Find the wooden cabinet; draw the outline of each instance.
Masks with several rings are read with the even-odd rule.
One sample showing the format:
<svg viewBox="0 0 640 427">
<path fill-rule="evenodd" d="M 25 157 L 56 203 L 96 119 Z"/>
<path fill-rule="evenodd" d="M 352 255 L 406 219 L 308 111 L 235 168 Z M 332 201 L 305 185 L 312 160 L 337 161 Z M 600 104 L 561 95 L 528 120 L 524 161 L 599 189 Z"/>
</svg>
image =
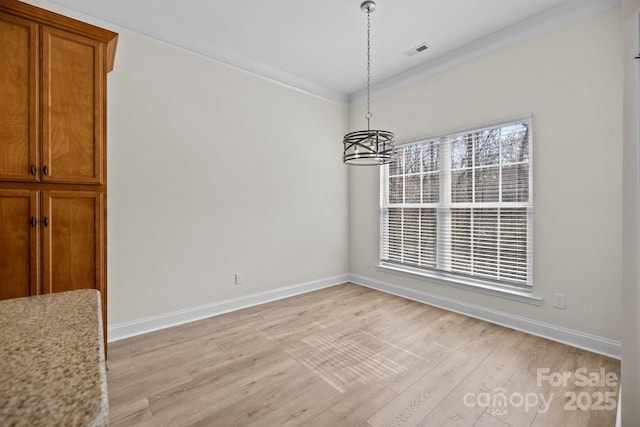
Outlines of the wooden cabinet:
<svg viewBox="0 0 640 427">
<path fill-rule="evenodd" d="M 113 67 L 118 34 L 14 0 L 2 0 L 0 7 L 0 299 L 87 288 L 101 290 L 104 319 L 103 324 L 106 329 L 106 198 L 107 190 L 106 167 L 106 76 Z"/>
<path fill-rule="evenodd" d="M 0 13 L 0 57 L 7 58 L 0 71 L 0 180 L 37 181 L 61 183 L 103 184 L 104 128 L 105 44 L 94 39 L 21 19 L 5 13 Z M 42 135 L 38 139 L 39 128 Z M 42 115 L 38 121 L 39 111 Z"/>
<path fill-rule="evenodd" d="M 23 297 L 33 295 L 38 293 L 40 262 L 38 238 L 38 201 L 37 192 L 23 189 L 13 190 L 0 190 L 0 243 L 0 295 L 0 299 Z"/>
<path fill-rule="evenodd" d="M 38 83 L 37 78 L 39 29 L 36 23 L 0 12 L 0 80 L 0 180 L 36 181 L 36 173 L 38 134 Z"/>
<path fill-rule="evenodd" d="M 41 165 L 42 181 L 49 182 L 101 184 L 103 180 L 103 107 L 103 44 L 95 40 L 47 27 L 42 27 L 42 160 Z"/>
<path fill-rule="evenodd" d="M 103 243 L 102 196 L 101 192 L 79 191 L 46 191 L 42 193 L 43 289 L 44 293 L 91 288 L 102 290 L 103 262 Z"/>
<path fill-rule="evenodd" d="M 0 190 L 0 241 L 4 242 L 0 247 L 0 299 L 28 296 L 35 294 L 90 288 L 102 290 L 104 244 L 103 239 L 103 193 L 90 191 L 43 191 L 19 189 Z M 42 270 L 42 286 L 37 285 Z"/>
</svg>

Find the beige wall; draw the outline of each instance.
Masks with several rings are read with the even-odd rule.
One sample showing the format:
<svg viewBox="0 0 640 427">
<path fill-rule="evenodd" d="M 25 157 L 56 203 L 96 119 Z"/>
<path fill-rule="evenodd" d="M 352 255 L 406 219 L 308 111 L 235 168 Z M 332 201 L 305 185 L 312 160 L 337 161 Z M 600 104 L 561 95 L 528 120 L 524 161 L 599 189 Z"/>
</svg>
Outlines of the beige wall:
<svg viewBox="0 0 640 427">
<path fill-rule="evenodd" d="M 379 172 L 377 168 L 350 168 L 350 230 L 351 272 L 372 279 L 403 286 L 613 340 L 620 340 L 622 181 L 621 165 L 622 156 L 621 12 L 619 7 L 403 88 L 373 100 L 373 127 L 396 131 L 399 142 L 533 112 L 534 216 L 534 294 L 545 299 L 542 306 L 535 306 L 384 272 L 367 265 L 367 259 L 378 260 L 379 242 Z M 566 294 L 567 310 L 554 309 L 552 305 L 552 293 Z M 363 126 L 363 106 L 352 110 L 352 130 Z"/>
<path fill-rule="evenodd" d="M 286 286 L 348 273 L 346 171 L 340 159 L 339 143 L 348 118 L 347 108 L 127 31 L 120 32 L 115 70 L 109 77 L 109 166 L 109 324 L 115 324 Z M 235 272 L 243 272 L 245 284 L 234 286 Z"/>
<path fill-rule="evenodd" d="M 120 34 L 115 71 L 109 75 L 109 321 L 112 325 L 344 273 L 352 273 L 615 340 L 620 340 L 622 284 L 622 111 L 620 7 L 397 90 L 373 101 L 374 127 L 393 129 L 402 141 L 531 112 L 534 117 L 534 288 L 545 302 L 539 307 L 369 269 L 368 260 L 378 259 L 378 171 L 374 168 L 345 168 L 340 161 L 340 142 L 343 132 L 363 127 L 363 107 L 347 108 L 113 26 Z M 626 162 L 625 195 L 637 194 L 637 165 Z M 625 236 L 635 224 L 637 212 L 633 199 L 625 198 Z M 626 301 L 628 295 L 638 298 L 637 287 L 629 286 L 625 295 L 626 320 L 637 320 L 637 303 Z M 556 310 L 551 305 L 552 293 L 567 294 L 567 310 Z M 626 273 L 637 275 L 627 250 L 638 242 L 625 242 Z M 74 16 L 47 0 L 29 0 L 34 4 Z M 233 286 L 234 272 L 244 272 L 246 284 Z M 627 143 L 624 155 L 635 155 L 636 145 Z M 624 341 L 637 344 L 637 329 Z M 75 17 L 104 25 L 87 17 Z"/>
<path fill-rule="evenodd" d="M 640 408 L 637 403 L 640 395 L 640 295 L 639 290 L 638 231 L 639 212 L 638 207 L 640 187 L 638 181 L 639 170 L 638 149 L 638 104 L 639 100 L 638 87 L 639 70 L 637 60 L 633 58 L 638 54 L 640 47 L 638 41 L 638 14 L 640 7 L 640 0 L 623 0 L 624 31 L 624 50 L 623 54 L 624 74 L 624 143 L 623 184 L 623 249 L 624 259 L 622 305 L 622 381 L 623 385 L 622 404 L 622 414 L 623 426 L 636 426 L 640 418 Z"/>
<path fill-rule="evenodd" d="M 348 273 L 348 203 L 347 170 L 341 162 L 340 142 L 348 123 L 348 108 L 101 21 L 70 11 L 46 0 L 28 0 L 32 4 L 120 32 L 114 70 L 108 77 L 108 322 L 111 326 L 299 284 L 317 281 Z M 245 284 L 234 285 L 235 272 L 243 272 Z"/>
</svg>

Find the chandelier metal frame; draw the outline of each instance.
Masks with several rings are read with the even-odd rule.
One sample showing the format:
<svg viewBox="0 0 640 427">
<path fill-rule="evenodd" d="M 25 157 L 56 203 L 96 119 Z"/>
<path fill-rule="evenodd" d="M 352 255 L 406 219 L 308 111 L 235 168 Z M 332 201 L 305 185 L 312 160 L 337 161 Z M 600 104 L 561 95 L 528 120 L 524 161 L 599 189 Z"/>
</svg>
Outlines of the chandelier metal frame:
<svg viewBox="0 0 640 427">
<path fill-rule="evenodd" d="M 345 164 L 360 165 L 379 165 L 391 162 L 393 154 L 393 145 L 395 141 L 395 136 L 393 132 L 382 130 L 373 130 L 369 127 L 372 116 L 370 102 L 371 58 L 371 20 L 370 16 L 376 7 L 376 3 L 371 0 L 366 0 L 361 5 L 361 10 L 367 14 L 367 112 L 364 117 L 367 121 L 367 130 L 356 131 L 346 134 L 343 139 L 344 150 L 343 153 L 343 160 Z"/>
</svg>

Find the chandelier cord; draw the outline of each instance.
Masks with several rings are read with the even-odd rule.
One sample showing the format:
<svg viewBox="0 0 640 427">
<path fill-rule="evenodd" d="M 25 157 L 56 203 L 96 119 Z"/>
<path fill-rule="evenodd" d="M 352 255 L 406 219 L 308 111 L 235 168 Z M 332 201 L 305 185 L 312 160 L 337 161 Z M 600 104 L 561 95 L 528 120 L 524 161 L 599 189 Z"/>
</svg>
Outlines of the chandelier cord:
<svg viewBox="0 0 640 427">
<path fill-rule="evenodd" d="M 348 133 L 343 137 L 343 163 L 353 165 L 383 165 L 391 162 L 394 148 L 395 136 L 393 132 L 382 130 L 371 130 L 370 121 L 372 117 L 371 106 L 371 14 L 376 8 L 376 4 L 374 0 L 364 0 L 360 6 L 361 11 L 367 14 L 367 77 L 366 110 L 365 117 L 367 121 L 367 129 Z"/>
<path fill-rule="evenodd" d="M 370 49 L 370 30 L 371 26 L 370 13 L 370 7 L 367 10 L 367 112 L 365 116 L 367 123 L 367 130 L 370 130 L 370 119 L 372 118 L 372 114 L 370 110 Z"/>
</svg>

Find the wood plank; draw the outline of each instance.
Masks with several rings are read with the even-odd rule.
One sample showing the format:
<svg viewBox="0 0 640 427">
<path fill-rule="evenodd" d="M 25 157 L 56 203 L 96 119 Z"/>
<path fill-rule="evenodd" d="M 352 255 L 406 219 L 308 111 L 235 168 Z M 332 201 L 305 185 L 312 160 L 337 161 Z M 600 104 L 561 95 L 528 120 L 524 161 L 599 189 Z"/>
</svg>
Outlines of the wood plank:
<svg viewBox="0 0 640 427">
<path fill-rule="evenodd" d="M 512 426 L 491 416 L 491 415 L 485 413 L 476 423 L 473 427 L 512 427 Z"/>
<path fill-rule="evenodd" d="M 393 425 L 414 426 L 418 425 L 426 415 L 434 409 L 481 361 L 461 352 L 455 352 L 427 373 L 415 383 L 367 421 L 372 427 Z"/>
<path fill-rule="evenodd" d="M 500 388 L 514 392 L 552 392 L 551 388 L 536 386 L 537 368 L 570 369 L 574 366 L 603 366 L 619 375 L 619 362 L 520 332 L 351 284 L 344 284 L 113 343 L 108 378 L 113 425 L 144 426 L 240 425 L 245 426 L 350 426 L 373 427 L 384 425 L 446 425 L 507 427 L 526 425 L 566 425 L 566 415 L 554 407 L 545 416 L 512 408 L 506 414 L 492 413 L 497 408 L 464 405 L 465 393 L 493 392 Z M 590 425 L 613 425 L 616 413 L 602 412 L 578 419 Z"/>
<path fill-rule="evenodd" d="M 474 426 L 479 420 L 486 410 L 483 406 L 475 404 L 467 404 L 467 402 L 475 403 L 474 399 L 465 398 L 468 394 L 472 396 L 477 396 L 488 391 L 481 386 L 468 380 L 463 380 L 449 395 L 445 397 L 439 405 L 426 417 L 417 425 L 421 427 L 436 426 L 442 427 L 449 426 L 457 426 L 461 427 Z"/>
<path fill-rule="evenodd" d="M 308 427 L 324 427 L 328 426 L 339 427 L 345 427 L 359 425 L 366 422 L 370 415 L 380 410 L 398 395 L 388 388 L 373 382 L 366 387 L 358 388 L 358 391 L 353 396 L 348 399 L 341 399 L 337 402 L 329 407 L 318 416 L 306 423 Z"/>
<path fill-rule="evenodd" d="M 152 417 L 151 411 L 150 411 L 147 399 L 135 400 L 118 405 L 117 405 L 109 410 L 109 425 L 113 427 L 116 426 L 125 426 L 134 425 Z"/>
<path fill-rule="evenodd" d="M 534 395 L 538 396 L 547 394 L 549 390 L 549 384 L 537 385 L 537 373 L 539 368 L 548 368 L 552 371 L 558 370 L 570 347 L 534 336 L 532 348 L 519 359 L 518 367 L 503 388 L 503 393 L 508 396 L 516 394 L 520 396 Z M 494 408 L 492 415 L 501 420 L 515 426 L 530 425 L 538 411 L 538 407 L 528 407 L 524 405 L 508 404 L 499 408 Z"/>
<path fill-rule="evenodd" d="M 468 379 L 481 385 L 485 388 L 491 390 L 504 386 L 533 350 L 538 338 L 518 332 L 511 335 L 511 339 L 507 339 L 496 345 L 493 350 L 485 359 L 470 375 Z"/>
<path fill-rule="evenodd" d="M 616 413 L 619 387 L 618 362 L 606 357 L 587 352 L 579 349 L 570 349 L 563 362 L 558 369 L 550 369 L 553 373 L 567 374 L 567 381 L 559 381 L 567 384 L 555 386 L 553 382 L 547 393 L 546 398 L 550 405 L 537 411 L 532 427 L 547 426 L 554 420 L 563 419 L 565 425 L 596 426 L 602 426 L 611 425 L 612 416 Z M 615 375 L 608 382 L 606 377 L 607 373 Z M 599 383 L 596 385 L 589 385 L 590 380 Z M 577 372 L 577 368 L 582 370 Z"/>
</svg>

